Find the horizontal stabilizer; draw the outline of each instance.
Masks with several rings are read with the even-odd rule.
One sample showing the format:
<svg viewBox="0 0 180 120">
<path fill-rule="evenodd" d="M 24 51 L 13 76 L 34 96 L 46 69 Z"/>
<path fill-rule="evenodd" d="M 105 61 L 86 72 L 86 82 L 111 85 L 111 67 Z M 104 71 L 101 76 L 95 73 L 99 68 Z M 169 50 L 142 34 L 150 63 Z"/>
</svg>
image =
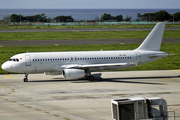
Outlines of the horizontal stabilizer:
<svg viewBox="0 0 180 120">
<path fill-rule="evenodd" d="M 166 57 L 172 55 L 178 55 L 176 53 L 172 54 L 170 54 L 166 53 L 168 54 L 153 54 L 149 56 L 152 57 Z"/>
</svg>

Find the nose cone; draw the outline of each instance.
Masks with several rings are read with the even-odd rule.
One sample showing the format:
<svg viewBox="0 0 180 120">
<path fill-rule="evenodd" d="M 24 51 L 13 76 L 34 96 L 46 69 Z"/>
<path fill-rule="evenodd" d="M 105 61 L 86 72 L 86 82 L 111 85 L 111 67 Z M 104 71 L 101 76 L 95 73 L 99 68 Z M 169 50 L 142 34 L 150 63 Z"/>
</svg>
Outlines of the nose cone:
<svg viewBox="0 0 180 120">
<path fill-rule="evenodd" d="M 6 62 L 2 64 L 1 67 L 3 70 L 8 71 L 8 66 Z"/>
</svg>

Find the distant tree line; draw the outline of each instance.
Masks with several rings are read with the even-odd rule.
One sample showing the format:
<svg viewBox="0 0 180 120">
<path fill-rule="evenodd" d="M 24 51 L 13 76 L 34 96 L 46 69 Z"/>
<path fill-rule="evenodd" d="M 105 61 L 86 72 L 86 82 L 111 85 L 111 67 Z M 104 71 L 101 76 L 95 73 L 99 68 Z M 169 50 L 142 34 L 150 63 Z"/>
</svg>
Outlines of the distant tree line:
<svg viewBox="0 0 180 120">
<path fill-rule="evenodd" d="M 109 21 L 109 22 L 112 21 L 118 21 L 116 22 L 125 21 L 131 21 L 131 18 L 133 17 L 126 16 L 126 17 L 124 20 L 122 15 L 112 16 L 111 15 L 111 14 L 104 13 L 101 17 L 100 21 L 102 22 Z"/>
<path fill-rule="evenodd" d="M 73 16 L 58 16 L 54 18 L 47 18 L 47 16 L 43 13 L 41 14 L 40 14 L 29 16 L 18 15 L 16 14 L 8 15 L 4 17 L 4 21 L 9 22 L 42 22 L 72 22 L 76 21 L 71 17 Z M 160 12 L 150 13 L 145 13 L 143 14 L 137 13 L 137 17 L 136 21 L 180 21 L 180 12 L 177 12 L 172 15 L 165 11 L 158 11 Z M 113 16 L 110 14 L 105 13 L 100 17 L 97 16 L 93 19 L 95 20 L 89 20 L 89 22 L 114 22 L 127 21 L 131 21 L 132 17 L 128 16 L 127 15 L 124 19 L 122 15 Z"/>
<path fill-rule="evenodd" d="M 165 11 L 157 11 L 159 12 L 151 13 L 145 13 L 142 15 L 139 13 L 137 13 L 137 17 L 136 21 L 180 21 L 180 12 L 177 12 L 173 14 L 172 15 Z M 124 18 L 124 20 L 122 15 L 114 16 L 109 15 L 111 14 L 104 13 L 101 17 L 100 21 L 118 21 L 116 22 L 123 21 L 131 21 L 131 18 L 133 17 L 126 16 L 126 18 Z"/>
<path fill-rule="evenodd" d="M 137 13 L 137 17 L 136 21 L 180 21 L 180 12 L 177 12 L 172 15 L 165 11 L 158 11 L 160 12 L 150 13 L 144 13 L 143 15 L 139 13 Z"/>
<path fill-rule="evenodd" d="M 41 14 L 40 14 L 29 16 L 25 16 L 21 15 L 13 14 L 9 16 L 4 17 L 4 21 L 17 22 L 72 22 L 75 20 L 70 16 L 58 16 L 52 19 L 51 18 L 47 18 L 47 16 L 43 13 Z"/>
</svg>

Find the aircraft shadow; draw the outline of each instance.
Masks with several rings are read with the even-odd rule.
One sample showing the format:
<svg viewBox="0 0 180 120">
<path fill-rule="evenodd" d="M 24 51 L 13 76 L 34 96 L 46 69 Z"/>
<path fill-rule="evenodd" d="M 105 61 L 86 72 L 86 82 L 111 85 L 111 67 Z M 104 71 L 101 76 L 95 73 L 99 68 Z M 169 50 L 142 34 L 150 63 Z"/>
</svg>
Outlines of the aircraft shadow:
<svg viewBox="0 0 180 120">
<path fill-rule="evenodd" d="M 164 79 L 173 78 L 177 78 L 177 76 L 160 76 L 158 77 L 134 77 L 120 78 L 111 78 L 99 79 L 98 83 L 99 82 L 112 82 L 123 83 L 127 83 L 142 84 L 146 84 L 161 85 L 167 85 L 165 83 L 161 83 L 153 82 L 146 81 L 146 82 L 140 80 L 155 79 Z M 136 81 L 137 80 L 139 81 Z"/>
<path fill-rule="evenodd" d="M 147 81 L 143 81 L 143 80 L 152 79 L 163 79 L 176 78 L 180 76 L 160 76 L 158 77 L 135 77 L 119 78 L 107 78 L 95 77 L 95 81 L 91 82 L 85 79 L 72 80 L 68 80 L 60 78 L 52 78 L 55 80 L 45 80 L 29 81 L 30 82 L 65 82 L 80 83 L 87 83 L 102 82 L 110 82 L 123 83 L 138 84 L 144 84 L 159 85 L 166 85 L 165 83 L 151 82 Z"/>
<path fill-rule="evenodd" d="M 69 80 L 58 78 L 52 78 L 54 79 L 58 79 L 56 80 L 44 80 L 30 81 L 27 82 L 65 82 L 78 81 L 83 81 L 79 79 L 77 80 Z"/>
</svg>

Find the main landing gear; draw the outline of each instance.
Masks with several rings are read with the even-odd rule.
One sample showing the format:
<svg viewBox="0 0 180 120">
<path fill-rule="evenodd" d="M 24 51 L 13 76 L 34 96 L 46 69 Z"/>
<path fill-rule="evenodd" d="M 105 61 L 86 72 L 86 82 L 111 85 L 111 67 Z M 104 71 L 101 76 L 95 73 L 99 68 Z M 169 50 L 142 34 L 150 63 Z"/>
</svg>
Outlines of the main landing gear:
<svg viewBox="0 0 180 120">
<path fill-rule="evenodd" d="M 25 74 L 25 78 L 24 79 L 23 78 L 24 82 L 28 82 L 28 74 Z"/>
<path fill-rule="evenodd" d="M 95 80 L 93 76 L 88 76 L 87 79 L 92 82 Z"/>
</svg>

